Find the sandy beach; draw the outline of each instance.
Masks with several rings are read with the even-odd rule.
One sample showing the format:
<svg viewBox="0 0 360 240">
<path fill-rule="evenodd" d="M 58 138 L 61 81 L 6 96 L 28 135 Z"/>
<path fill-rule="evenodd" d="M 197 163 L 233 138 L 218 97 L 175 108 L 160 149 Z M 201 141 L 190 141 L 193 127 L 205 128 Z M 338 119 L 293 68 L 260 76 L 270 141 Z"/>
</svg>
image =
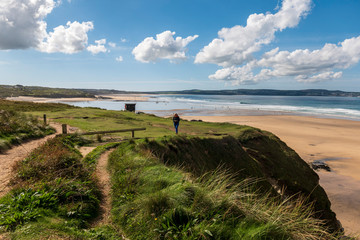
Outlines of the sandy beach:
<svg viewBox="0 0 360 240">
<path fill-rule="evenodd" d="M 320 184 L 326 191 L 332 203 L 332 210 L 336 212 L 338 218 L 341 222 L 347 234 L 353 234 L 360 233 L 360 146 L 360 121 L 318 118 L 304 116 L 278 115 L 276 116 L 182 116 L 182 118 L 187 120 L 198 119 L 209 122 L 228 122 L 236 124 L 251 126 L 272 132 L 293 149 L 307 162 L 311 162 L 315 160 L 324 160 L 331 168 L 333 172 L 318 172 L 320 179 Z"/>
<path fill-rule="evenodd" d="M 34 97 L 24 96 L 14 97 L 10 97 L 6 98 L 7 100 L 18 101 L 25 101 L 42 103 L 63 102 L 79 102 L 94 101 L 98 101 L 104 99 L 112 101 L 130 101 L 141 102 L 148 101 L 148 97 L 147 97 L 143 94 L 114 94 L 110 95 L 100 95 L 95 97 L 97 98 L 52 98 Z"/>
</svg>

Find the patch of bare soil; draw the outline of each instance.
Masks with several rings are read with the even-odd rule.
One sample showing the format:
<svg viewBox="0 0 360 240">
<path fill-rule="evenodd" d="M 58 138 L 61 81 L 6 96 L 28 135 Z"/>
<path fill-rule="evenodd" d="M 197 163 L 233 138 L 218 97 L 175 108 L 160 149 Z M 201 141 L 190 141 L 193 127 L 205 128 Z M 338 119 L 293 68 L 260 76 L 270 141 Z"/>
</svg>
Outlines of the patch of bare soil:
<svg viewBox="0 0 360 240">
<path fill-rule="evenodd" d="M 94 147 L 81 147 L 79 150 L 83 157 L 84 157 L 93 150 L 96 148 Z"/>
<path fill-rule="evenodd" d="M 110 179 L 110 175 L 107 170 L 107 166 L 109 155 L 116 149 L 112 149 L 102 154 L 98 161 L 95 173 L 99 180 L 100 189 L 102 193 L 102 199 L 100 203 L 100 212 L 99 217 L 97 217 L 94 221 L 92 225 L 95 227 L 95 226 L 99 226 L 109 224 L 111 223 L 110 219 L 111 203 L 111 199 L 110 195 L 111 189 Z"/>
<path fill-rule="evenodd" d="M 2 234 L 0 232 L 0 240 L 4 240 L 9 239 L 7 235 L 4 234 L 6 233 Z"/>
</svg>

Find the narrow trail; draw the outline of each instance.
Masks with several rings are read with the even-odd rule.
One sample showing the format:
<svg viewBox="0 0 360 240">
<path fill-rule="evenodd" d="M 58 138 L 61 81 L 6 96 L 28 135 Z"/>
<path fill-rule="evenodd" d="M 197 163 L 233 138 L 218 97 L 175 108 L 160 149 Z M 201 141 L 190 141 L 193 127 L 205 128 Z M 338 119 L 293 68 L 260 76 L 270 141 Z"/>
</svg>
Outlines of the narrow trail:
<svg viewBox="0 0 360 240">
<path fill-rule="evenodd" d="M 11 179 L 12 169 L 15 163 L 22 160 L 27 157 L 29 153 L 50 139 L 54 138 L 54 137 L 62 132 L 61 124 L 56 123 L 52 123 L 49 125 L 56 130 L 56 133 L 52 134 L 40 139 L 32 140 L 17 146 L 15 146 L 8 150 L 4 153 L 0 154 L 0 198 L 7 194 L 10 190 L 9 183 Z M 8 233 L 0 233 L 0 240 L 8 239 Z"/>
<path fill-rule="evenodd" d="M 109 156 L 115 149 L 112 149 L 102 154 L 98 161 L 96 168 L 95 173 L 99 180 L 100 189 L 102 193 L 102 200 L 100 204 L 100 212 L 99 217 L 97 217 L 94 221 L 92 225 L 93 227 L 98 226 L 109 224 L 110 224 L 111 210 L 111 198 L 110 194 L 111 190 L 110 175 L 107 169 L 108 160 Z"/>
<path fill-rule="evenodd" d="M 56 133 L 47 136 L 43 138 L 29 141 L 14 147 L 2 154 L 0 154 L 0 197 L 6 195 L 10 189 L 8 185 L 10 181 L 13 167 L 15 163 L 27 157 L 30 152 L 44 143 L 50 139 L 54 138 L 57 134 L 61 133 L 62 129 L 61 128 L 61 124 L 51 123 L 51 126 L 56 129 Z"/>
</svg>

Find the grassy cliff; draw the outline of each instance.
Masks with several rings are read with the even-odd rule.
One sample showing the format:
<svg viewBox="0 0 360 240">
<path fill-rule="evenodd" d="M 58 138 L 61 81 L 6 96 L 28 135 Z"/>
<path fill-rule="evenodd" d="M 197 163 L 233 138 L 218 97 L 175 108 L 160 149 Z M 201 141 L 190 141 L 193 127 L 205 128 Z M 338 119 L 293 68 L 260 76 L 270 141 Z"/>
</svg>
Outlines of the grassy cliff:
<svg viewBox="0 0 360 240">
<path fill-rule="evenodd" d="M 160 140 L 147 142 L 143 147 L 150 151 L 166 165 L 176 166 L 180 166 L 196 176 L 200 176 L 203 174 L 216 169 L 220 166 L 225 169 L 228 169 L 234 177 L 240 181 L 249 178 L 254 178 L 259 180 L 256 184 L 257 188 L 263 191 L 279 192 L 281 197 L 286 197 L 295 195 L 306 199 L 306 201 L 314 204 L 315 216 L 325 221 L 328 228 L 332 231 L 336 231 L 339 227 L 335 215 L 330 208 L 330 203 L 324 190 L 319 184 L 319 179 L 317 174 L 291 149 L 283 142 L 271 133 L 252 128 L 248 128 L 243 131 L 239 131 L 236 137 L 229 136 L 221 139 L 195 138 L 184 137 L 164 138 Z"/>
<path fill-rule="evenodd" d="M 94 229 L 90 223 L 97 216 L 101 197 L 93 170 L 100 153 L 118 144 L 102 146 L 83 159 L 75 146 L 87 142 L 73 137 L 58 137 L 31 153 L 28 158 L 18 164 L 14 174 L 14 190 L 0 201 L 0 231 L 9 230 L 11 239 L 65 238 L 70 239 L 120 239 L 123 233 L 127 239 L 332 239 L 337 236 L 331 233 L 339 229 L 325 192 L 318 184 L 318 176 L 297 154 L 273 134 L 252 127 L 226 124 L 181 121 L 179 137 L 174 133 L 171 120 L 150 115 L 89 108 L 76 108 L 59 104 L 51 105 L 26 103 L 25 109 L 35 116 L 46 114 L 50 120 L 69 124 L 84 131 L 109 130 L 136 127 L 146 127 L 147 131 L 136 133 L 137 139 L 129 139 L 129 133 L 114 134 L 106 137 L 122 142 L 109 158 L 109 168 L 112 180 L 112 224 Z M 21 103 L 2 101 L 0 105 L 3 109 L 21 106 Z"/>
<path fill-rule="evenodd" d="M 113 214 L 114 224 L 124 231 L 126 236 L 130 239 L 272 239 L 336 239 L 335 235 L 329 234 L 323 224 L 313 213 L 313 206 L 298 195 L 294 196 L 277 195 L 271 190 L 272 186 L 265 174 L 262 164 L 234 146 L 241 145 L 237 139 L 230 137 L 222 139 L 205 139 L 181 137 L 171 137 L 150 141 L 144 140 L 124 142 L 110 157 L 110 168 L 112 173 L 113 195 Z M 259 190 L 259 184 L 264 187 Z"/>
</svg>

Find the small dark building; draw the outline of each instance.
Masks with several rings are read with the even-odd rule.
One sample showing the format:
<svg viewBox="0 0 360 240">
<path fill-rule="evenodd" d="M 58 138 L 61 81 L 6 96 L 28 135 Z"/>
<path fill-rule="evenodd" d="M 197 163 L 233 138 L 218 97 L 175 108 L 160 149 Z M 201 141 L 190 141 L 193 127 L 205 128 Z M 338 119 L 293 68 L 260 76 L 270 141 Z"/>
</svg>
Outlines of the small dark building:
<svg viewBox="0 0 360 240">
<path fill-rule="evenodd" d="M 135 112 L 135 108 L 136 104 L 132 104 L 126 103 L 125 106 L 125 110 L 133 112 Z"/>
</svg>

